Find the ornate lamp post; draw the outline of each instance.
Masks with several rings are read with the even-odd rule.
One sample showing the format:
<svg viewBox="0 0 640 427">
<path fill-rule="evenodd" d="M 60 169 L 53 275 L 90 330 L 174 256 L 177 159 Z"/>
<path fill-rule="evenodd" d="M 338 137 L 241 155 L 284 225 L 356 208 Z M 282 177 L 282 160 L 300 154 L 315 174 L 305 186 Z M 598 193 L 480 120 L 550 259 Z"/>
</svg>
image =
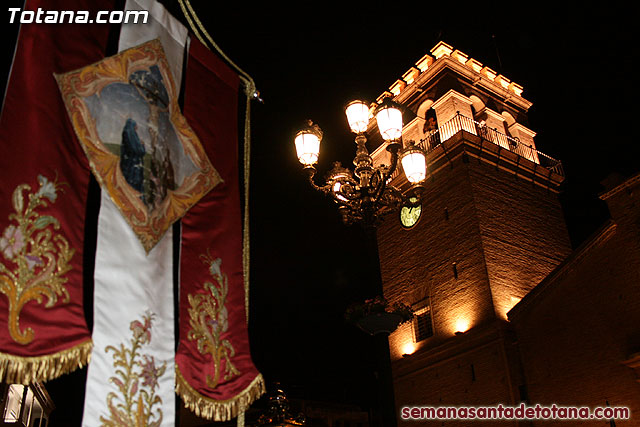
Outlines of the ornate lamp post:
<svg viewBox="0 0 640 427">
<path fill-rule="evenodd" d="M 309 182 L 315 189 L 331 196 L 338 205 L 344 222 L 348 224 L 360 222 L 367 226 L 374 226 L 381 217 L 404 206 L 416 205 L 420 200 L 421 182 L 425 179 L 426 173 L 425 153 L 411 142 L 402 150 L 401 137 L 403 124 L 401 110 L 390 98 L 386 99 L 372 111 L 363 101 L 352 101 L 346 108 L 346 115 L 351 131 L 356 134 L 355 140 L 357 147 L 353 163 L 355 167 L 353 172 L 337 162 L 329 173 L 324 185 L 318 186 L 314 181 L 320 146 L 323 134 L 318 125 L 308 121 L 308 125 L 296 134 L 295 141 L 298 158 L 309 175 Z M 375 165 L 366 147 L 366 132 L 372 115 L 374 116 L 381 135 L 391 156 L 389 165 Z M 406 192 L 389 184 L 390 179 L 397 168 L 399 162 L 411 186 Z"/>
<path fill-rule="evenodd" d="M 382 217 L 404 206 L 411 208 L 419 206 L 422 186 L 421 182 L 426 178 L 426 162 L 425 153 L 410 141 L 403 150 L 401 140 L 403 124 L 399 106 L 388 98 L 371 110 L 363 101 L 353 101 L 346 106 L 346 115 L 351 131 L 355 134 L 356 154 L 353 163 L 355 167 L 353 171 L 343 167 L 338 161 L 329 173 L 324 185 L 318 186 L 314 180 L 321 142 L 323 134 L 318 125 L 308 121 L 308 125 L 296 134 L 295 142 L 298 158 L 308 173 L 310 185 L 315 189 L 331 196 L 338 207 L 344 222 L 348 224 L 359 222 L 367 229 L 367 242 L 363 243 L 363 248 L 371 252 L 371 259 L 378 260 L 375 226 Z M 397 426 L 395 410 L 387 334 L 378 334 L 372 337 L 378 353 L 377 369 L 378 375 L 379 415 L 374 424 L 389 427 Z M 390 165 L 375 165 L 372 157 L 366 147 L 367 138 L 365 134 L 373 116 L 390 156 Z M 389 184 L 397 168 L 403 169 L 410 188 L 404 190 Z M 379 268 L 369 271 L 377 285 L 376 294 L 382 294 L 382 283 Z M 368 331 L 372 333 L 381 331 Z"/>
</svg>

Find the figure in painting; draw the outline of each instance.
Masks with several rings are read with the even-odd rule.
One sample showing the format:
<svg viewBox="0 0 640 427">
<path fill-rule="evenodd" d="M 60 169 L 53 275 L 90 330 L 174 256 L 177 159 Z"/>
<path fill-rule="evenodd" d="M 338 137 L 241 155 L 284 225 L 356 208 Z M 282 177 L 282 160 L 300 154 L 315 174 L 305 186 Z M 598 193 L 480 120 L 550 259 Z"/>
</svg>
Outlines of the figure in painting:
<svg viewBox="0 0 640 427">
<path fill-rule="evenodd" d="M 144 186 L 144 177 L 143 160 L 146 152 L 145 148 L 138 135 L 136 122 L 132 118 L 128 118 L 124 126 L 122 133 L 122 140 L 120 154 L 120 167 L 124 177 L 128 184 L 137 191 L 142 193 Z"/>
<path fill-rule="evenodd" d="M 141 97 L 146 101 L 149 109 L 148 130 L 150 140 L 148 145 L 149 149 L 149 155 L 145 163 L 141 199 L 150 212 L 156 209 L 165 199 L 168 191 L 176 189 L 174 170 L 170 152 L 163 140 L 164 136 L 157 130 L 162 129 L 160 121 L 167 120 L 169 97 L 163 82 L 163 78 L 157 66 L 152 66 L 147 70 L 136 71 L 129 76 L 129 84 L 133 86 Z"/>
</svg>

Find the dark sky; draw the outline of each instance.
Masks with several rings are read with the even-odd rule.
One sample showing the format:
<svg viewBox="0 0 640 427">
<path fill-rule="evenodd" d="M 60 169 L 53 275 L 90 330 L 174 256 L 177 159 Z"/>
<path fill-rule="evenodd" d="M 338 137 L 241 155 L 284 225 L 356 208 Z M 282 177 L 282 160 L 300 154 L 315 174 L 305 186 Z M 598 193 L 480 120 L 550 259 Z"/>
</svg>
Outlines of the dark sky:
<svg viewBox="0 0 640 427">
<path fill-rule="evenodd" d="M 529 116 L 530 128 L 538 133 L 535 141 L 539 150 L 562 161 L 567 175 L 561 198 L 574 247 L 580 243 L 608 217 L 606 206 L 597 199 L 601 180 L 614 171 L 626 175 L 640 170 L 640 142 L 637 136 L 638 69 L 637 28 L 629 10 L 612 7 L 608 9 L 564 8 L 543 9 L 534 1 L 512 11 L 508 2 L 463 4 L 447 2 L 440 9 L 431 3 L 379 2 L 282 6 L 272 2 L 235 8 L 194 1 L 194 8 L 224 52 L 254 78 L 265 103 L 252 105 L 251 230 L 251 311 L 250 334 L 254 361 L 269 382 L 281 381 L 291 397 L 370 404 L 369 386 L 373 383 L 372 339 L 343 321 L 342 315 L 347 305 L 376 294 L 377 260 L 361 228 L 342 226 L 334 203 L 310 188 L 295 155 L 293 135 L 307 117 L 317 122 L 324 130 L 318 176 L 323 176 L 336 159 L 350 165 L 356 148 L 343 111 L 347 102 L 358 97 L 371 102 L 441 39 L 525 87 L 523 96 L 534 103 Z"/>
</svg>

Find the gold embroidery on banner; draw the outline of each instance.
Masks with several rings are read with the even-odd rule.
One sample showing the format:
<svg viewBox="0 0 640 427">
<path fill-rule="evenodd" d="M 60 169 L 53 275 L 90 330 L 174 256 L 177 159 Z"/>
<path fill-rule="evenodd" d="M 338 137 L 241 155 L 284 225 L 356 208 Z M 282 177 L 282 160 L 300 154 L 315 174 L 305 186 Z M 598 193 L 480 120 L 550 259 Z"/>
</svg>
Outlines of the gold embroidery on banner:
<svg viewBox="0 0 640 427">
<path fill-rule="evenodd" d="M 31 187 L 27 184 L 18 185 L 13 193 L 12 204 L 15 211 L 8 218 L 16 223 L 5 228 L 0 239 L 0 250 L 5 260 L 15 266 L 10 268 L 4 261 L 0 262 L 0 292 L 8 298 L 9 306 L 8 326 L 11 338 L 19 344 L 28 345 L 34 338 L 35 331 L 29 327 L 21 331 L 19 324 L 20 313 L 25 304 L 34 299 L 40 305 L 43 301 L 43 296 L 47 298 L 46 308 L 54 307 L 60 296 L 65 304 L 69 301 L 69 294 L 64 285 L 68 280 L 64 276 L 71 268 L 69 263 L 75 251 L 61 234 L 54 233 L 60 228 L 59 220 L 52 216 L 39 214 L 36 209 L 48 206 L 47 200 L 52 203 L 56 201 L 60 183 L 50 181 L 40 174 L 38 180 L 40 186 L 37 192 L 31 192 Z M 25 202 L 25 191 L 29 194 Z"/>
<path fill-rule="evenodd" d="M 222 339 L 222 334 L 228 330 L 228 312 L 225 306 L 228 289 L 228 278 L 221 270 L 221 258 L 213 259 L 208 255 L 202 255 L 203 262 L 209 266 L 209 272 L 218 284 L 206 281 L 202 287 L 210 293 L 206 294 L 188 294 L 190 323 L 191 328 L 187 336 L 190 341 L 197 340 L 198 351 L 202 354 L 210 354 L 213 360 L 214 378 L 207 374 L 206 381 L 209 387 L 214 388 L 218 385 L 223 373 L 225 382 L 240 373 L 231 361 L 231 358 L 235 356 L 235 351 L 228 339 Z"/>
<path fill-rule="evenodd" d="M 155 394 L 159 378 L 165 373 L 166 363 L 156 368 L 155 357 L 140 353 L 141 346 L 151 342 L 151 333 L 153 314 L 147 313 L 142 317 L 142 322 L 137 320 L 131 322 L 130 326 L 133 336 L 130 340 L 130 345 L 126 347 L 121 343 L 119 348 L 112 346 L 106 346 L 105 352 L 113 351 L 113 365 L 116 374 L 108 380 L 118 388 L 119 394 L 115 392 L 110 392 L 107 397 L 107 403 L 109 410 L 109 419 L 101 415 L 100 419 L 103 427 L 157 427 L 162 423 L 163 413 L 161 408 L 157 408 L 154 414 L 154 406 L 162 403 L 161 397 Z"/>
</svg>

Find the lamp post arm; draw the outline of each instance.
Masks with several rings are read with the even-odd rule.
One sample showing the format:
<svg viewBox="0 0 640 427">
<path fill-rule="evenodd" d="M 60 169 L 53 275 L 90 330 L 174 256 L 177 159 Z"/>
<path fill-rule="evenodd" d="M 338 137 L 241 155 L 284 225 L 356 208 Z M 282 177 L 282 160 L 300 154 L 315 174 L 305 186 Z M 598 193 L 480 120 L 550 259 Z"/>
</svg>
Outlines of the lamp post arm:
<svg viewBox="0 0 640 427">
<path fill-rule="evenodd" d="M 305 167 L 305 171 L 307 172 L 310 185 L 316 190 L 320 191 L 324 193 L 328 193 L 331 189 L 331 185 L 327 184 L 323 186 L 318 186 L 314 181 L 314 177 L 316 173 L 316 169 L 312 166 L 307 166 L 309 167 Z"/>
<path fill-rule="evenodd" d="M 388 150 L 391 154 L 391 161 L 390 159 L 391 164 L 389 169 L 385 175 L 385 182 L 395 171 L 397 167 L 398 156 L 398 152 L 400 147 L 400 143 L 392 143 L 387 146 L 387 152 Z"/>
<path fill-rule="evenodd" d="M 361 193 L 358 189 L 358 183 L 355 181 L 350 179 L 346 179 L 341 181 L 341 185 L 337 192 L 333 186 L 330 192 L 335 201 L 340 204 L 343 204 L 357 200 L 361 197 Z M 331 183 L 327 185 L 331 185 Z"/>
<path fill-rule="evenodd" d="M 376 191 L 375 195 L 376 201 L 380 196 L 383 193 L 389 178 L 395 171 L 397 167 L 398 157 L 398 152 L 400 145 L 399 143 L 390 143 L 387 147 L 387 151 L 391 152 L 390 166 L 388 170 L 383 175 L 380 183 Z"/>
<path fill-rule="evenodd" d="M 386 200 L 382 200 L 386 206 L 401 205 L 407 202 L 408 198 L 404 195 L 402 191 L 394 186 L 390 185 L 386 187 L 387 192 L 382 194 Z"/>
</svg>

